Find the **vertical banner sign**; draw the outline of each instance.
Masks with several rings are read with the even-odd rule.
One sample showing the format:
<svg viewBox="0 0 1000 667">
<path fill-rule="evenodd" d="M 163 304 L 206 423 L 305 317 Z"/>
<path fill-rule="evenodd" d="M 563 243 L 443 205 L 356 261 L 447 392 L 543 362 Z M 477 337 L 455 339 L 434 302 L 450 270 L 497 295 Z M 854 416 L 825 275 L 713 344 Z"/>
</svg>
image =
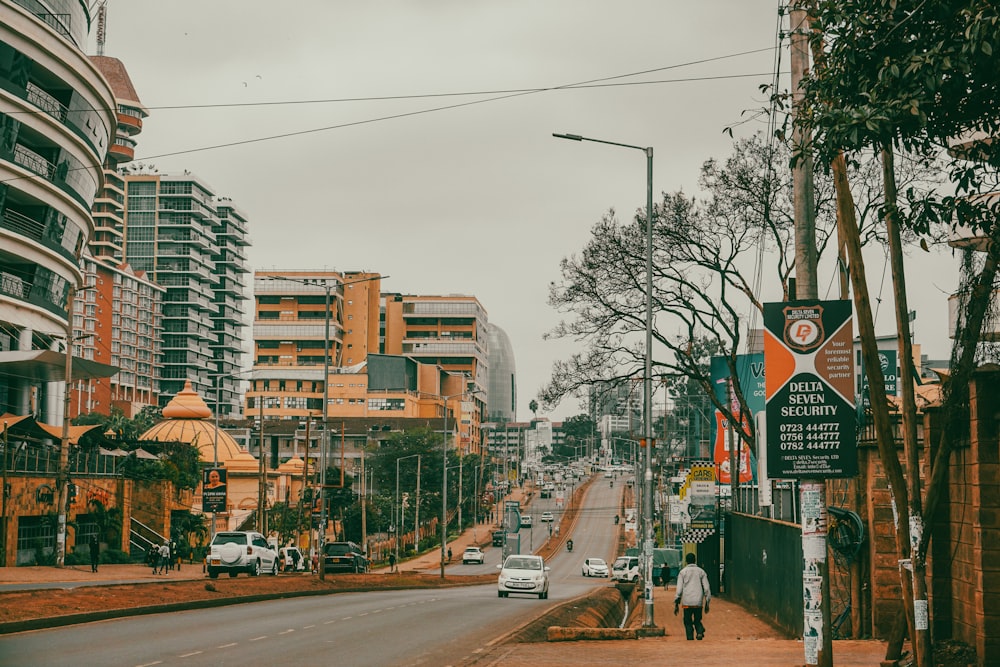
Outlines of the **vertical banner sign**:
<svg viewBox="0 0 1000 667">
<path fill-rule="evenodd" d="M 897 396 L 897 350 L 879 350 L 878 355 L 883 375 L 886 396 Z M 861 388 L 862 406 L 866 409 L 870 407 L 870 397 L 868 389 L 868 379 L 867 375 L 864 371 L 864 366 L 862 361 L 861 367 L 862 371 L 861 376 Z"/>
<path fill-rule="evenodd" d="M 223 513 L 227 511 L 227 470 L 223 468 L 208 468 L 203 471 L 202 504 L 202 511 L 206 512 Z"/>
<path fill-rule="evenodd" d="M 737 380 L 747 402 L 747 407 L 752 416 L 765 409 L 764 362 L 763 353 L 736 356 Z M 710 363 L 710 375 L 717 399 L 723 404 L 731 403 L 730 411 L 735 414 L 741 410 L 735 391 L 729 392 L 729 386 L 732 382 L 726 357 L 713 356 Z M 727 485 L 731 483 L 729 467 L 730 463 L 728 428 L 728 421 L 716 410 L 714 428 L 714 459 L 719 468 L 718 484 Z M 734 439 L 740 446 L 738 457 L 740 483 L 753 481 L 753 472 L 750 449 L 738 434 Z M 749 434 L 749 427 L 745 421 L 742 426 L 744 432 Z"/>
<path fill-rule="evenodd" d="M 815 301 L 811 300 L 764 304 L 764 337 L 767 433 L 767 473 L 772 478 L 812 478 L 851 477 L 857 474 L 854 387 L 852 314 L 850 301 Z"/>
</svg>

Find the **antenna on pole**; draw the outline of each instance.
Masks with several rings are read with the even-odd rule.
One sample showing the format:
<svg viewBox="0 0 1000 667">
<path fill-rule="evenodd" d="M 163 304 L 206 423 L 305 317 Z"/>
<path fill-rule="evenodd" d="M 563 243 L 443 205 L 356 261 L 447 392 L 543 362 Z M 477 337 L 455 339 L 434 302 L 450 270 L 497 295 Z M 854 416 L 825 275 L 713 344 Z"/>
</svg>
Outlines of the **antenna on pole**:
<svg viewBox="0 0 1000 667">
<path fill-rule="evenodd" d="M 104 56 L 104 50 L 106 34 L 106 22 L 107 0 L 101 0 L 97 10 L 96 48 L 96 55 L 100 56 Z"/>
</svg>

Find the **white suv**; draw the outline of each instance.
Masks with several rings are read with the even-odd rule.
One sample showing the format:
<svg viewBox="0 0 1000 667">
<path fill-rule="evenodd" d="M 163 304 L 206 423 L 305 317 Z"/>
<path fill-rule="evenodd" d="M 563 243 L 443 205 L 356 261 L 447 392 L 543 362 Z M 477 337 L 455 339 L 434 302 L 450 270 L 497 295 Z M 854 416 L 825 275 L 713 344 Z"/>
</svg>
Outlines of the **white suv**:
<svg viewBox="0 0 1000 667">
<path fill-rule="evenodd" d="M 228 531 L 217 533 L 210 544 L 207 560 L 207 571 L 210 578 L 217 578 L 222 571 L 228 572 L 230 577 L 236 577 L 241 571 L 251 576 L 257 576 L 264 571 L 276 576 L 278 571 L 278 558 L 277 553 L 260 533 L 249 531 Z"/>
</svg>

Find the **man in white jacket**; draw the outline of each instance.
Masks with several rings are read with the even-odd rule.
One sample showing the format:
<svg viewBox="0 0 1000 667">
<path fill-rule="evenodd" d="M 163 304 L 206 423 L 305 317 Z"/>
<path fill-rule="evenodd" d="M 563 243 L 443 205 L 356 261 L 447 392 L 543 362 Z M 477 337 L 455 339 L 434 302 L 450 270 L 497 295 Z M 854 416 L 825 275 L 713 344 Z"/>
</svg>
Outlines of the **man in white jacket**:
<svg viewBox="0 0 1000 667">
<path fill-rule="evenodd" d="M 696 631 L 698 641 L 704 638 L 705 629 L 702 623 L 702 610 L 708 614 L 711 594 L 707 576 L 704 570 L 695 564 L 695 553 L 688 553 L 685 560 L 687 564 L 678 572 L 674 605 L 674 614 L 678 615 L 680 606 L 684 607 L 683 621 L 688 641 L 693 639 Z"/>
</svg>

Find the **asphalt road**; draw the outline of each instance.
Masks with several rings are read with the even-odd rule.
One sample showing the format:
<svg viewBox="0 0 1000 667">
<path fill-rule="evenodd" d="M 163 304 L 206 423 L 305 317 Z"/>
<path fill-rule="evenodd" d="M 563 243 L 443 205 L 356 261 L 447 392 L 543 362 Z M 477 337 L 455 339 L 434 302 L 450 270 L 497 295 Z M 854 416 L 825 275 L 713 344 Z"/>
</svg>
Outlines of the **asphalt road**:
<svg viewBox="0 0 1000 667">
<path fill-rule="evenodd" d="M 247 665 L 345 662 L 355 666 L 442 665 L 466 663 L 496 639 L 552 607 L 608 582 L 581 577 L 580 566 L 586 556 L 608 557 L 615 538 L 613 518 L 617 495 L 604 485 L 593 486 L 572 536 L 577 545 L 572 554 L 562 550 L 550 559 L 550 598 L 546 602 L 524 595 L 498 599 L 495 585 L 429 590 L 385 591 L 279 600 L 131 618 L 17 634 L 0 637 L 0 665 L 34 666 L 91 665 L 134 667 L 158 665 Z M 502 549 L 490 548 L 484 565 L 463 565 L 457 553 L 448 574 L 496 572 Z M 522 551 L 533 545 L 537 550 L 549 535 L 549 525 L 537 521 L 531 534 L 522 529 Z M 548 510 L 562 517 L 555 499 L 535 500 L 530 510 L 535 517 Z"/>
</svg>

